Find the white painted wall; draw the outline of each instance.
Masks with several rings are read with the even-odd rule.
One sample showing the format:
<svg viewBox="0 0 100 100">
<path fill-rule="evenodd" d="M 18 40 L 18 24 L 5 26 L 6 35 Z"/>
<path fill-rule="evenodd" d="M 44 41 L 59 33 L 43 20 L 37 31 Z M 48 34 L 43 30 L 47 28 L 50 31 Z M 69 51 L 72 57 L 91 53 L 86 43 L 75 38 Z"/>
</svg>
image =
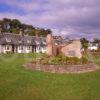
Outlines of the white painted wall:
<svg viewBox="0 0 100 100">
<path fill-rule="evenodd" d="M 96 46 L 92 46 L 87 49 L 91 50 L 97 50 L 99 48 Z"/>
<path fill-rule="evenodd" d="M 43 47 L 42 49 L 42 53 L 46 53 L 46 47 Z"/>
<path fill-rule="evenodd" d="M 41 46 L 36 46 L 36 53 L 37 53 L 41 52 L 40 47 Z"/>
<path fill-rule="evenodd" d="M 2 45 L 1 48 L 1 53 L 12 52 L 12 45 Z"/>
<path fill-rule="evenodd" d="M 18 46 L 17 52 L 20 53 L 31 53 L 32 51 L 32 46 L 25 46 L 19 45 L 21 46 Z"/>
<path fill-rule="evenodd" d="M 23 46 L 21 45 L 19 45 L 17 49 L 18 54 L 19 53 L 23 53 Z"/>
<path fill-rule="evenodd" d="M 31 53 L 32 51 L 32 46 L 26 46 L 25 49 L 25 53 Z"/>
<path fill-rule="evenodd" d="M 36 53 L 41 53 L 39 52 L 46 53 L 46 47 L 38 46 L 36 48 Z"/>
<path fill-rule="evenodd" d="M 90 43 L 88 49 L 91 50 L 97 50 L 98 48 L 98 44 L 94 44 Z"/>
<path fill-rule="evenodd" d="M 0 53 L 2 53 L 2 46 L 0 44 Z"/>
<path fill-rule="evenodd" d="M 20 46 L 15 46 L 14 48 L 14 52 L 19 53 L 31 53 L 32 51 L 32 46 L 26 46 L 18 45 Z M 0 53 L 12 52 L 12 45 L 0 45 Z M 36 49 L 36 53 L 41 53 L 39 52 L 45 53 L 46 51 L 46 47 L 37 46 Z"/>
</svg>

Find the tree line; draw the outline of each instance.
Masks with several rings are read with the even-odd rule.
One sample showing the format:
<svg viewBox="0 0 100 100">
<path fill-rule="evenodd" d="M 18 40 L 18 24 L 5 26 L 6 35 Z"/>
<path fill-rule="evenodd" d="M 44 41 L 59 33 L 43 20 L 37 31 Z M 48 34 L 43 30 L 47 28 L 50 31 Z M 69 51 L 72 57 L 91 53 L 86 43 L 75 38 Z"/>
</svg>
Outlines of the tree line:
<svg viewBox="0 0 100 100">
<path fill-rule="evenodd" d="M 0 31 L 3 32 L 8 32 L 14 34 L 19 34 L 20 33 L 20 29 L 23 33 L 24 34 L 25 34 L 33 36 L 38 35 L 39 36 L 43 36 L 44 37 L 48 35 L 46 34 L 50 34 L 53 32 L 49 29 L 39 28 L 34 27 L 34 26 L 22 23 L 17 19 L 11 19 L 5 18 L 1 20 L 0 21 Z"/>
</svg>

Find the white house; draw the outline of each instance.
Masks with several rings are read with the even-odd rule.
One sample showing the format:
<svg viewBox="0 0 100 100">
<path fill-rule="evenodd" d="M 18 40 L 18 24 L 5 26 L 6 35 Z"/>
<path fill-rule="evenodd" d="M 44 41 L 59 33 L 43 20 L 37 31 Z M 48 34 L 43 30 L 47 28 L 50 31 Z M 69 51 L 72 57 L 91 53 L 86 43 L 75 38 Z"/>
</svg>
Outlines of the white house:
<svg viewBox="0 0 100 100">
<path fill-rule="evenodd" d="M 91 50 L 98 50 L 98 44 L 96 43 L 90 42 L 89 45 L 88 49 Z"/>
<path fill-rule="evenodd" d="M 25 35 L 21 35 L 9 33 L 4 33 L 0 34 L 0 53 L 5 53 L 9 52 L 18 53 L 28 53 L 35 52 L 39 53 L 40 52 L 45 53 L 46 49 L 46 39 L 43 37 L 38 37 Z"/>
</svg>

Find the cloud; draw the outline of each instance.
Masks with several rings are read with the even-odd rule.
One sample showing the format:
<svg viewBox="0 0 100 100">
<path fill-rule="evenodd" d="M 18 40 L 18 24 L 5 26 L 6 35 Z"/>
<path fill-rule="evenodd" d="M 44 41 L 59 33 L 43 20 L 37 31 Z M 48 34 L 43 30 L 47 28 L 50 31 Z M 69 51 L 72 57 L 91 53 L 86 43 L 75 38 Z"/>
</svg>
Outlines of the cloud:
<svg viewBox="0 0 100 100">
<path fill-rule="evenodd" d="M 99 21 L 100 15 L 100 0 L 84 0 L 86 1 L 80 0 L 0 0 L 0 3 L 4 3 L 14 8 L 14 9 L 18 9 L 20 10 L 18 11 L 25 12 L 21 14 L 21 15 L 16 12 L 16 10 L 15 10 L 15 14 L 14 12 L 10 13 L 8 12 L 4 12 L 0 13 L 0 18 L 6 17 L 13 18 L 17 18 L 21 20 L 23 22 L 31 24 L 35 26 L 44 27 L 52 28 L 54 33 L 57 34 L 61 34 L 65 36 L 71 35 L 80 37 L 81 36 L 87 36 L 83 34 L 95 34 L 90 36 L 100 37 L 100 19 Z M 91 35 L 86 35 L 89 36 Z"/>
</svg>

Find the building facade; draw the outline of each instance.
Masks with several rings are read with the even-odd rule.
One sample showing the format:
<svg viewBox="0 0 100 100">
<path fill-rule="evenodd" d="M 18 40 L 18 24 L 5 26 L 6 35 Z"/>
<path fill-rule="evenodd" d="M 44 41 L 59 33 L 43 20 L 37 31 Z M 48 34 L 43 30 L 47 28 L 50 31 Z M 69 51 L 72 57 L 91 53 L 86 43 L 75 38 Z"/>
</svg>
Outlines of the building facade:
<svg viewBox="0 0 100 100">
<path fill-rule="evenodd" d="M 89 47 L 87 48 L 91 51 L 94 50 L 98 50 L 99 48 L 99 44 L 98 43 L 90 42 L 89 43 Z"/>
<path fill-rule="evenodd" d="M 33 36 L 23 35 L 19 34 L 21 35 L 9 33 L 1 33 L 0 36 L 0 53 L 6 53 L 10 52 L 15 53 L 33 53 L 31 52 L 36 53 L 45 53 L 49 56 L 57 55 L 62 54 L 66 56 L 72 57 L 76 57 L 80 58 L 82 57 L 81 50 L 81 44 L 79 40 L 67 41 L 62 40 L 64 39 L 58 38 L 57 37 L 55 38 L 50 34 L 46 37 L 48 38 Z"/>
<path fill-rule="evenodd" d="M 45 53 L 46 51 L 46 39 L 43 37 L 38 37 L 25 35 L 21 35 L 9 33 L 1 33 L 0 36 L 0 53 L 5 53 L 9 52 L 18 53 L 28 53 L 35 52 L 39 53 L 40 52 Z"/>
</svg>

